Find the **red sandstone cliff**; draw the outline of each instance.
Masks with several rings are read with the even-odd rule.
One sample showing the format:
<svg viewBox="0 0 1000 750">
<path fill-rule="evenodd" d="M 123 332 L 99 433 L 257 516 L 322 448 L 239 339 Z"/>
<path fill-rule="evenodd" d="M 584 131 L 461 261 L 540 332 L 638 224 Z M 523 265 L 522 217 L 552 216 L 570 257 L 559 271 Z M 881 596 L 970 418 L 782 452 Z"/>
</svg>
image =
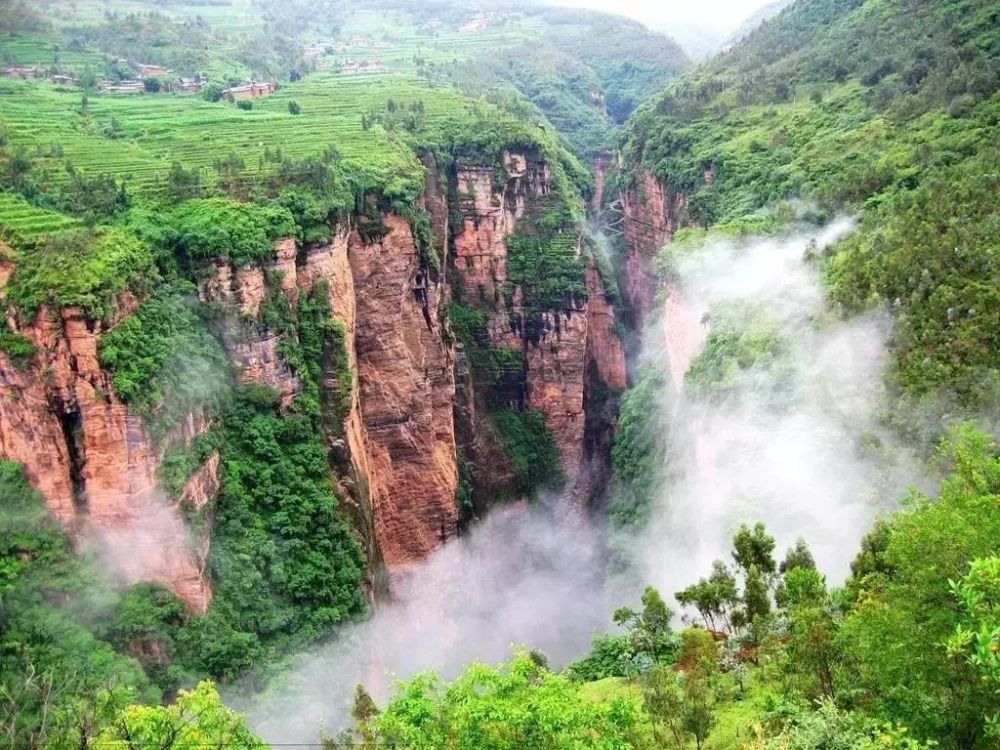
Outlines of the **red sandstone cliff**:
<svg viewBox="0 0 1000 750">
<path fill-rule="evenodd" d="M 656 286 L 653 269 L 655 259 L 660 249 L 671 240 L 686 218 L 687 194 L 673 191 L 665 186 L 647 171 L 643 171 L 639 184 L 622 194 L 623 228 L 626 247 L 624 292 L 638 330 L 653 308 Z"/>
<path fill-rule="evenodd" d="M 194 612 L 204 612 L 212 594 L 204 575 L 206 539 L 191 540 L 175 508 L 167 503 L 155 484 L 160 458 L 139 418 L 115 396 L 108 374 L 101 369 L 97 354 L 102 324 L 87 319 L 78 308 L 65 308 L 57 316 L 44 308 L 35 320 L 25 325 L 12 313 L 8 323 L 35 344 L 39 353 L 29 365 L 20 366 L 0 352 L 0 455 L 21 463 L 33 485 L 41 491 L 56 518 L 82 543 L 94 543 L 125 584 L 149 579 L 165 582 Z M 134 309 L 135 300 L 126 295 L 120 300 L 119 319 Z M 201 421 L 195 418 L 186 430 L 199 431 Z M 202 487 L 213 485 L 211 477 L 201 477 Z M 191 486 L 192 499 L 199 492 Z"/>
<path fill-rule="evenodd" d="M 553 189 L 550 165 L 530 154 L 506 153 L 502 161 L 507 179 L 495 185 L 495 166 L 459 165 L 450 185 L 429 154 L 422 157 L 428 176 L 423 203 L 431 217 L 436 247 L 421 251 L 406 220 L 391 214 L 384 216 L 385 235 L 367 239 L 349 226 L 338 227 L 327 245 L 299 249 L 291 238 L 276 243 L 274 259 L 262 265 L 236 268 L 223 259 L 210 262 L 199 285 L 199 298 L 221 310 L 221 337 L 241 384 L 263 383 L 277 390 L 289 405 L 302 385 L 278 353 L 282 334 L 260 323 L 260 308 L 270 294 L 282 293 L 294 307 L 300 293 L 325 282 L 333 315 L 345 325 L 347 353 L 354 372 L 350 410 L 342 425 L 327 425 L 332 477 L 364 541 L 376 591 L 387 591 L 389 578 L 423 559 L 458 532 L 458 439 L 488 469 L 485 484 L 509 481 L 511 469 L 482 413 L 462 353 L 455 351 L 444 310 L 449 300 L 445 261 L 433 271 L 426 252 L 450 257 L 464 300 L 489 312 L 489 342 L 524 351 L 522 406 L 545 412 L 570 480 L 565 499 L 582 508 L 602 484 L 613 409 L 596 417 L 595 402 L 625 387 L 625 362 L 615 330 L 615 312 L 594 262 L 585 269 L 588 298 L 572 309 L 545 313 L 540 338 L 529 342 L 511 322 L 522 314 L 520 290 L 515 290 L 509 310 L 503 292 L 507 279 L 507 238 Z M 10 325 L 37 344 L 39 357 L 25 370 L 0 353 L 0 454 L 22 463 L 58 519 L 81 540 L 89 533 L 104 541 L 125 581 L 163 581 L 197 613 L 205 610 L 212 593 L 203 573 L 209 538 L 190 539 L 174 507 L 164 502 L 155 482 L 164 447 L 155 448 L 141 422 L 113 393 L 109 375 L 100 368 L 97 353 L 104 324 L 86 319 L 79 310 L 66 309 L 54 314 L 46 309 L 29 326 L 10 313 Z M 219 457 L 215 454 L 186 483 L 181 500 L 199 509 L 209 504 L 219 489 Z M 200 415 L 193 415 L 172 440 L 190 440 L 206 427 Z M 108 329 L 135 309 L 137 301 L 125 294 Z M 449 213 L 461 215 L 460 230 L 449 239 Z M 333 369 L 323 377 L 328 388 L 340 388 Z M 11 269 L 0 267 L 0 282 L 5 282 Z"/>
<path fill-rule="evenodd" d="M 294 241 L 276 243 L 276 260 L 264 267 L 232 268 L 224 261 L 215 262 L 199 293 L 205 301 L 221 304 L 228 314 L 223 339 L 243 383 L 256 382 L 272 386 L 290 400 L 301 387 L 296 377 L 276 353 L 282 336 L 252 321 L 274 284 L 294 302 L 299 289 L 310 290 L 320 279 L 327 282 L 332 312 L 346 327 L 348 356 L 358 375 L 352 409 L 331 449 L 343 453 L 353 476 L 338 478 L 342 496 L 354 504 L 355 523 L 364 538 L 370 560 L 383 561 L 392 573 L 421 560 L 457 533 L 458 515 L 455 499 L 458 477 L 453 410 L 455 390 L 453 353 L 439 321 L 440 286 L 430 280 L 407 220 L 388 214 L 383 222 L 388 232 L 376 241 L 366 242 L 357 231 L 339 230 L 330 244 L 296 253 Z"/>
<path fill-rule="evenodd" d="M 524 350 L 524 407 L 543 412 L 558 448 L 569 482 L 563 497 L 574 509 L 585 507 L 595 490 L 585 448 L 587 382 L 592 363 L 597 378 L 614 390 L 625 386 L 625 364 L 620 342 L 614 332 L 614 310 L 604 299 L 603 284 L 595 264 L 587 265 L 588 300 L 573 309 L 544 312 L 539 340 L 528 342 L 524 326 L 512 327 L 512 318 L 520 317 L 520 289 L 511 294 L 514 309 L 508 310 L 502 290 L 507 281 L 507 240 L 530 208 L 539 206 L 551 190 L 551 174 L 548 164 L 529 155 L 508 152 L 503 156 L 507 180 L 501 185 L 495 184 L 495 169 L 476 165 L 459 164 L 455 175 L 463 228 L 453 240 L 455 271 L 466 302 L 489 312 L 488 332 L 491 345 Z"/>
</svg>

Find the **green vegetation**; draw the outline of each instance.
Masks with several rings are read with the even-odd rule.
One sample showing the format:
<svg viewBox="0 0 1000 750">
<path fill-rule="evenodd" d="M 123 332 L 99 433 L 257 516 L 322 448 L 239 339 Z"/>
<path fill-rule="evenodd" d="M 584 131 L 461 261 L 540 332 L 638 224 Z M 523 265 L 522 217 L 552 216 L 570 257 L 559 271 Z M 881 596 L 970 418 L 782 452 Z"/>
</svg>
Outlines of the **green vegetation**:
<svg viewBox="0 0 1000 750">
<path fill-rule="evenodd" d="M 360 586 L 365 562 L 359 545 L 352 535 L 331 485 L 327 451 L 317 420 L 308 413 L 280 412 L 278 395 L 260 386 L 240 392 L 224 418 L 222 453 L 222 489 L 215 503 L 213 543 L 209 561 L 216 588 L 211 610 L 185 631 L 183 648 L 189 659 L 205 673 L 231 679 L 277 648 L 290 646 L 322 635 L 339 622 L 365 613 L 365 603 Z"/>
<path fill-rule="evenodd" d="M 638 23 L 621 17 L 563 9 L 547 8 L 539 14 L 554 30 L 546 45 L 532 42 L 468 62 L 451 76 L 461 89 L 519 109 L 529 117 L 534 106 L 560 132 L 577 155 L 588 160 L 612 146 L 616 126 L 624 122 L 633 111 L 687 65 L 686 56 L 672 40 L 650 31 Z"/>
<path fill-rule="evenodd" d="M 52 747 L 77 745 L 73 739 L 99 710 L 107 687 L 115 686 L 118 696 L 156 702 L 160 693 L 150 683 L 139 664 L 92 635 L 99 623 L 111 618 L 100 603 L 110 584 L 100 579 L 89 561 L 75 556 L 69 540 L 50 516 L 39 494 L 31 488 L 20 466 L 4 460 L 0 465 L 0 675 L 0 698 L 5 709 L 0 713 L 0 727 L 6 740 L 18 747 L 40 747 L 50 741 Z"/>
<path fill-rule="evenodd" d="M 762 311 L 744 303 L 731 303 L 717 306 L 711 310 L 710 332 L 702 350 L 693 360 L 685 377 L 685 388 L 698 397 L 720 399 L 736 391 L 750 379 L 758 376 L 778 390 L 790 377 L 791 360 L 788 342 L 784 340 L 775 323 Z"/>
<path fill-rule="evenodd" d="M 952 430 L 940 446 L 940 459 L 949 468 L 937 499 L 913 491 L 902 509 L 882 520 L 862 544 L 846 587 L 831 590 L 802 539 L 780 559 L 775 557 L 775 541 L 762 524 L 741 527 L 733 537 L 732 562 L 715 561 L 709 575 L 676 594 L 678 601 L 698 617 L 701 626 L 684 630 L 659 656 L 650 648 L 636 660 L 635 633 L 596 637 L 591 653 L 568 669 L 575 679 L 600 681 L 602 692 L 626 679 L 642 692 L 646 714 L 662 747 L 698 746 L 755 750 L 786 748 L 991 748 L 995 744 L 998 678 L 996 645 L 1000 640 L 997 601 L 996 521 L 1000 504 L 1000 455 L 992 438 L 966 425 Z M 639 614 L 626 609 L 629 616 L 615 619 L 629 627 Z"/>
<path fill-rule="evenodd" d="M 582 748 L 635 747 L 642 738 L 641 710 L 633 697 L 619 697 L 605 703 L 588 700 L 578 685 L 548 669 L 537 652 L 520 652 L 507 664 L 497 668 L 480 665 L 472 665 L 455 681 L 444 685 L 433 672 L 425 673 L 397 686 L 395 696 L 381 713 L 362 701 L 355 701 L 356 728 L 328 744 L 328 748 L 373 748 L 387 745 L 428 750 L 454 744 L 463 748 L 493 748 L 505 750 L 559 746 Z"/>
<path fill-rule="evenodd" d="M 668 428 L 663 416 L 666 412 L 662 400 L 667 385 L 665 373 L 659 368 L 650 366 L 641 370 L 634 385 L 625 394 L 622 400 L 612 452 L 613 479 L 610 520 L 614 532 L 622 532 L 625 537 L 645 527 L 666 460 L 668 445 Z"/>
<path fill-rule="evenodd" d="M 185 202 L 175 210 L 168 229 L 176 234 L 176 250 L 194 259 L 218 257 L 227 258 L 238 266 L 273 258 L 273 240 L 295 234 L 295 222 L 290 212 L 278 206 L 245 204 L 223 199 L 206 199 Z"/>
<path fill-rule="evenodd" d="M 997 92 L 1000 87 L 1000 45 L 995 4 L 979 0 L 948 0 L 928 6 L 918 0 L 814 0 L 793 4 L 728 53 L 693 70 L 642 109 L 630 122 L 624 150 L 632 174 L 646 168 L 666 184 L 690 195 L 687 220 L 703 225 L 738 223 L 783 199 L 802 198 L 817 202 L 825 210 L 845 208 L 861 214 L 861 228 L 829 253 L 827 272 L 832 297 L 849 313 L 874 305 L 888 306 L 899 320 L 890 379 L 903 392 L 917 396 L 955 395 L 970 409 L 992 403 L 997 392 L 996 328 L 988 311 L 996 308 L 993 286 L 982 281 L 994 274 L 997 213 L 993 184 L 997 160 Z"/>
<path fill-rule="evenodd" d="M 164 707 L 140 706 L 136 705 L 118 708 L 92 740 L 94 747 L 159 747 L 173 749 L 223 746 L 237 750 L 267 750 L 268 746 L 247 728 L 244 718 L 224 705 L 211 682 L 202 682 L 193 690 L 180 692 L 173 704 Z"/>
<path fill-rule="evenodd" d="M 5 329 L 0 329 L 0 350 L 9 356 L 17 363 L 24 364 L 33 357 L 37 352 L 37 348 L 30 339 L 21 334 Z"/>
<path fill-rule="evenodd" d="M 160 436 L 182 423 L 188 414 L 201 410 L 211 411 L 220 406 L 230 389 L 229 362 L 218 341 L 209 333 L 192 302 L 182 294 L 193 294 L 193 288 L 158 293 L 102 338 L 99 352 L 101 364 L 111 371 L 115 393 L 143 417 L 154 436 Z"/>
<path fill-rule="evenodd" d="M 540 412 L 506 409 L 493 412 L 492 417 L 499 431 L 503 445 L 514 466 L 516 475 L 513 484 L 514 491 L 522 495 L 533 495 L 540 491 L 560 489 L 567 480 L 558 450 L 546 423 L 545 415 Z"/>
<path fill-rule="evenodd" d="M 151 291 L 158 278 L 154 256 L 148 246 L 132 234 L 123 230 L 113 229 L 42 236 L 18 248 L 16 272 L 7 290 L 7 297 L 31 317 L 44 305 L 58 307 L 80 307 L 90 317 L 99 319 L 110 315 L 120 294 L 127 290 L 136 292 Z"/>
</svg>

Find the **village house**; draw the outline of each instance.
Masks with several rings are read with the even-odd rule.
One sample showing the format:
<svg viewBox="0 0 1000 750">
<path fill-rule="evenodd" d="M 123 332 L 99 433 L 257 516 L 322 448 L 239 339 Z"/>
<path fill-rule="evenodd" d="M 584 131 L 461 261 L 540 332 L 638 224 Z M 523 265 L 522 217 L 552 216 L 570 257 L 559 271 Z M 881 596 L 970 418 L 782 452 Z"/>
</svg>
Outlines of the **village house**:
<svg viewBox="0 0 1000 750">
<path fill-rule="evenodd" d="M 144 92 L 145 88 L 142 81 L 130 80 L 114 81 L 105 79 L 99 82 L 98 87 L 99 91 L 103 93 L 140 93 Z"/>
<path fill-rule="evenodd" d="M 387 70 L 385 65 L 380 61 L 365 61 L 349 59 L 341 63 L 340 72 L 344 75 L 356 75 L 385 73 Z"/>
<path fill-rule="evenodd" d="M 173 87 L 174 90 L 182 92 L 198 92 L 203 88 L 204 82 L 199 79 L 193 78 L 181 78 Z"/>
<path fill-rule="evenodd" d="M 39 73 L 38 69 L 34 68 L 19 66 L 14 66 L 8 67 L 4 70 L 4 76 L 11 77 L 16 77 L 31 78 L 36 77 Z"/>
<path fill-rule="evenodd" d="M 78 84 L 78 79 L 65 75 L 53 75 L 50 79 L 54 84 L 65 85 L 74 85 Z"/>
<path fill-rule="evenodd" d="M 157 77 L 170 75 L 171 71 L 162 65 L 137 63 L 136 66 L 140 74 L 145 77 Z"/>
<path fill-rule="evenodd" d="M 272 82 L 256 82 L 252 81 L 248 84 L 225 89 L 222 93 L 222 98 L 235 101 L 257 98 L 269 95 L 276 90 L 276 85 Z"/>
</svg>

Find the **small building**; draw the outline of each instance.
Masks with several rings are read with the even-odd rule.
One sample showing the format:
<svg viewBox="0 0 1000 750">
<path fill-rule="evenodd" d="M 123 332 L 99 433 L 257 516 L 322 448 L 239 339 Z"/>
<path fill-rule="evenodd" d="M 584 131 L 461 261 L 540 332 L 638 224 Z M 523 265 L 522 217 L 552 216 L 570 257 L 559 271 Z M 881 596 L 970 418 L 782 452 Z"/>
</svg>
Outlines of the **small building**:
<svg viewBox="0 0 1000 750">
<path fill-rule="evenodd" d="M 145 89 L 143 81 L 131 80 L 113 81 L 105 79 L 99 82 L 98 87 L 99 91 L 103 93 L 143 93 Z"/>
<path fill-rule="evenodd" d="M 38 69 L 29 67 L 19 66 L 6 67 L 4 71 L 4 76 L 11 77 L 33 78 L 40 74 L 39 73 Z"/>
<path fill-rule="evenodd" d="M 340 72 L 343 75 L 354 75 L 377 74 L 386 72 L 386 67 L 382 62 L 377 60 L 371 61 L 365 61 L 349 59 L 341 63 Z"/>
<path fill-rule="evenodd" d="M 222 98 L 229 100 L 236 101 L 263 97 L 273 93 L 276 89 L 275 83 L 271 82 L 256 82 L 252 81 L 248 84 L 234 87 L 222 91 Z"/>
<path fill-rule="evenodd" d="M 178 82 L 173 87 L 174 90 L 181 92 L 200 92 L 204 85 L 204 82 L 199 79 L 193 78 L 180 78 Z"/>
<path fill-rule="evenodd" d="M 145 77 L 157 77 L 170 75 L 171 71 L 162 65 L 137 63 L 136 66 L 140 74 Z"/>
<path fill-rule="evenodd" d="M 59 85 L 77 85 L 79 81 L 75 78 L 65 75 L 53 75 L 50 79 L 52 83 Z"/>
</svg>

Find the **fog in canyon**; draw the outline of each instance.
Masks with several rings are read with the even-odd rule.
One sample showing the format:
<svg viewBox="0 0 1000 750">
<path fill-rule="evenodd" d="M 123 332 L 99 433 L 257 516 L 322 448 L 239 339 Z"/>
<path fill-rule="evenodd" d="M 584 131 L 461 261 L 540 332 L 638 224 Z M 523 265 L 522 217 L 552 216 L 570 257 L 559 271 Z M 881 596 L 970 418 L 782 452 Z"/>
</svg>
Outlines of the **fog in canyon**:
<svg viewBox="0 0 1000 750">
<path fill-rule="evenodd" d="M 917 462 L 880 426 L 887 319 L 871 317 L 845 322 L 828 311 L 815 262 L 806 258 L 852 230 L 850 219 L 839 219 L 825 228 L 776 239 L 716 244 L 681 255 L 657 318 L 644 333 L 638 368 L 653 367 L 670 374 L 660 404 L 669 448 L 650 522 L 642 535 L 625 545 L 632 569 L 606 588 L 607 557 L 601 533 L 559 512 L 557 499 L 501 508 L 396 582 L 396 602 L 379 607 L 370 621 L 346 628 L 329 644 L 299 656 L 292 670 L 246 708 L 254 725 L 270 742 L 314 742 L 318 725 L 333 733 L 347 724 L 355 683 L 364 683 L 381 702 L 394 681 L 431 667 L 450 678 L 471 661 L 496 662 L 506 659 L 516 643 L 543 650 L 557 667 L 585 654 L 593 633 L 610 630 L 612 609 L 637 597 L 643 583 L 653 583 L 669 596 L 707 573 L 713 558 L 729 560 L 730 537 L 740 523 L 763 520 L 778 539 L 780 554 L 800 536 L 809 541 L 818 563 L 834 584 L 842 582 L 862 537 L 878 514 L 890 508 L 907 486 L 904 477 L 920 476 Z M 721 399 L 695 396 L 682 380 L 711 330 L 715 311 L 738 303 L 747 314 L 760 315 L 785 348 L 780 367 L 747 367 Z"/>
</svg>

